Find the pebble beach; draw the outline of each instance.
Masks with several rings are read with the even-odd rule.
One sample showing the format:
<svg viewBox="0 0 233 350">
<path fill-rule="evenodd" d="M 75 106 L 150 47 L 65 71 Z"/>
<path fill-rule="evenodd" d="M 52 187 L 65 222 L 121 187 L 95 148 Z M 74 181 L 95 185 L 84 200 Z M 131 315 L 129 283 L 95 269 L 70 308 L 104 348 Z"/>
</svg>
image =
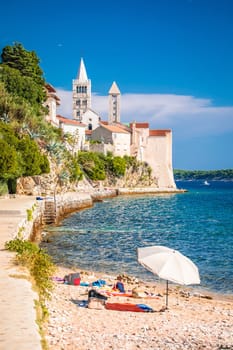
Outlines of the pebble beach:
<svg viewBox="0 0 233 350">
<path fill-rule="evenodd" d="M 87 350 L 94 349 L 98 350 L 117 349 L 131 350 L 142 349 L 158 349 L 163 350 L 172 349 L 204 349 L 208 350 L 227 349 L 233 349 L 233 296 L 208 295 L 189 289 L 184 289 L 180 286 L 169 285 L 169 304 L 168 309 L 164 310 L 165 302 L 165 284 L 147 284 L 143 282 L 129 279 L 124 283 L 127 290 L 131 290 L 136 286 L 146 293 L 155 297 L 144 297 L 140 298 L 115 296 L 108 297 L 107 303 L 122 303 L 145 304 L 151 307 L 154 312 L 138 312 L 109 310 L 105 308 L 100 310 L 79 306 L 83 301 L 87 301 L 90 287 L 68 285 L 61 282 L 55 282 L 55 288 L 51 299 L 48 303 L 50 317 L 46 327 L 46 339 L 51 350 Z M 113 285 L 117 277 L 83 271 L 80 280 L 91 283 L 99 279 L 105 280 L 108 286 Z M 67 274 L 75 271 L 58 266 L 57 277 L 62 278 Z M 105 289 L 97 289 L 103 293 Z"/>
<path fill-rule="evenodd" d="M 92 282 L 100 279 L 105 280 L 110 289 L 116 281 L 116 277 L 105 273 L 94 273 L 90 271 L 79 271 L 81 276 L 81 282 L 87 282 L 90 286 L 79 286 L 67 285 L 58 279 L 64 279 L 64 275 L 78 271 L 57 266 L 53 292 L 50 299 L 47 303 L 49 317 L 44 326 L 44 331 L 48 350 L 83 350 L 94 349 L 98 350 L 117 349 L 127 350 L 134 349 L 160 349 L 199 349 L 216 350 L 233 349 L 233 295 L 202 294 L 198 291 L 174 285 L 169 285 L 169 304 L 168 309 L 164 311 L 165 301 L 165 284 L 153 283 L 149 284 L 129 277 L 124 280 L 125 289 L 130 292 L 135 286 L 152 298 L 146 296 L 139 298 L 134 297 L 108 296 L 107 303 L 116 303 L 145 304 L 152 308 L 154 312 L 115 311 L 104 308 L 100 309 L 92 309 L 79 305 L 87 301 Z M 1 226 L 1 294 L 0 307 L 2 320 L 0 324 L 0 350 L 11 350 L 18 349 L 22 350 L 41 349 L 40 338 L 34 306 L 35 294 L 28 282 L 20 277 L 22 273 L 13 263 L 13 255 L 4 249 L 4 242 L 13 238 L 20 222 L 25 219 L 26 209 L 31 207 L 36 198 L 18 197 L 14 199 L 1 199 L 2 214 L 0 222 Z M 98 291 L 105 293 L 102 289 Z"/>
</svg>

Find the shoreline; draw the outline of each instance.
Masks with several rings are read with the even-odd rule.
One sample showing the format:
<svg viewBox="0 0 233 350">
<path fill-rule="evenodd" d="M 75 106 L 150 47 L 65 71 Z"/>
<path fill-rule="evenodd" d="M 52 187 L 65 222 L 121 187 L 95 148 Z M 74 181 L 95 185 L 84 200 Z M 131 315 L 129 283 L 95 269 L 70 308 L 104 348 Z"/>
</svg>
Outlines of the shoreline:
<svg viewBox="0 0 233 350">
<path fill-rule="evenodd" d="M 205 296 L 207 298 L 225 301 L 232 300 L 233 302 L 233 293 L 225 293 L 209 289 L 205 289 L 204 287 L 197 285 L 193 285 L 189 286 L 174 284 L 176 283 L 169 282 L 169 288 L 173 289 L 177 288 L 181 288 L 187 291 L 187 293 Z M 66 266 L 65 264 L 59 265 L 61 264 L 55 264 L 58 270 L 66 270 L 72 273 L 78 271 L 84 272 L 84 274 L 91 275 L 101 276 L 109 275 L 116 278 L 117 275 L 121 275 L 120 271 L 117 273 L 113 272 L 109 272 L 97 270 L 84 269 L 77 266 Z M 166 286 L 166 280 L 158 279 L 155 275 L 155 279 L 154 281 L 141 278 L 137 277 L 132 274 L 122 273 L 130 279 L 134 280 L 134 279 L 138 280 L 140 284 L 145 285 L 152 286 L 156 285 L 159 286 L 165 290 Z"/>
</svg>

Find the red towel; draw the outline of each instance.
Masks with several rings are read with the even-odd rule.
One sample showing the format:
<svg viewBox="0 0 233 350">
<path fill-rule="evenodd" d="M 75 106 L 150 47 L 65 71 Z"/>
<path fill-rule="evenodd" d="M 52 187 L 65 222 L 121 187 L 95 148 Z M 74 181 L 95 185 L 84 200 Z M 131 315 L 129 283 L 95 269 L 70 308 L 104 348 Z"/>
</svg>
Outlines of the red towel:
<svg viewBox="0 0 233 350">
<path fill-rule="evenodd" d="M 126 303 L 106 303 L 105 306 L 105 308 L 111 310 L 124 311 L 141 312 L 145 312 L 145 310 L 144 310 L 137 305 L 136 304 Z"/>
</svg>

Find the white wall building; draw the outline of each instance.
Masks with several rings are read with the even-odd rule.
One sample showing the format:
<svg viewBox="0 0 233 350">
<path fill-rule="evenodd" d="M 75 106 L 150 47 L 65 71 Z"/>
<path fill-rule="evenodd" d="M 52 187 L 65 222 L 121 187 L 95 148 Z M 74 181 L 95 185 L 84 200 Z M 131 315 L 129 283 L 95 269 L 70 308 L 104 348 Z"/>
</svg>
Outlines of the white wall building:
<svg viewBox="0 0 233 350">
<path fill-rule="evenodd" d="M 61 105 L 60 104 L 60 100 L 58 96 L 56 95 L 56 91 L 52 85 L 47 83 L 45 86 L 47 98 L 44 104 L 48 109 L 48 113 L 45 118 L 46 120 L 54 126 L 58 127 L 59 123 L 56 117 L 57 110 L 57 106 Z"/>
<path fill-rule="evenodd" d="M 148 163 L 152 169 L 152 174 L 156 177 L 158 186 L 160 188 L 176 188 L 173 174 L 172 161 L 172 130 L 149 130 L 149 123 L 135 123 L 135 122 L 130 125 L 132 130 L 131 149 L 131 155 L 136 157 L 139 161 L 143 161 Z"/>
<path fill-rule="evenodd" d="M 105 144 L 109 144 L 113 145 L 113 152 L 115 156 L 119 156 L 123 157 L 125 155 L 130 155 L 130 144 L 131 134 L 125 130 L 115 125 L 111 125 L 105 124 L 100 123 L 100 126 L 92 132 L 92 138 L 93 140 L 97 140 Z"/>
<path fill-rule="evenodd" d="M 82 124 L 83 122 L 86 126 L 86 129 L 90 131 L 91 131 L 97 128 L 99 125 L 101 119 L 100 115 L 91 109 L 89 109 L 83 114 L 82 119 Z"/>
<path fill-rule="evenodd" d="M 66 143 L 67 148 L 71 151 L 75 151 L 82 150 L 85 148 L 85 133 L 86 125 L 75 120 L 65 118 L 57 114 L 57 118 L 59 122 L 59 126 L 62 130 L 63 134 L 69 134 L 73 136 L 73 143 L 72 147 L 67 144 Z"/>
</svg>

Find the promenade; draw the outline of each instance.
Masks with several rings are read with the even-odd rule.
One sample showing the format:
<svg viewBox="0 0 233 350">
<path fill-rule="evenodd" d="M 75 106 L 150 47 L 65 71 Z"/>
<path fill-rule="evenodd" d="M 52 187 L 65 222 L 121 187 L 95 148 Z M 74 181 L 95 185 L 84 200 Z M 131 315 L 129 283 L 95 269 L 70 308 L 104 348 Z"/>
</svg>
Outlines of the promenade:
<svg viewBox="0 0 233 350">
<path fill-rule="evenodd" d="M 31 209 L 36 200 L 33 196 L 21 196 L 14 198 L 0 199 L 0 313 L 1 317 L 0 326 L 0 350 L 42 350 L 41 339 L 36 319 L 35 301 L 38 295 L 32 289 L 32 285 L 25 277 L 25 271 L 22 271 L 22 268 L 15 266 L 13 262 L 14 254 L 4 249 L 5 242 L 13 239 L 18 230 L 20 224 L 27 216 L 27 209 Z"/>
</svg>

